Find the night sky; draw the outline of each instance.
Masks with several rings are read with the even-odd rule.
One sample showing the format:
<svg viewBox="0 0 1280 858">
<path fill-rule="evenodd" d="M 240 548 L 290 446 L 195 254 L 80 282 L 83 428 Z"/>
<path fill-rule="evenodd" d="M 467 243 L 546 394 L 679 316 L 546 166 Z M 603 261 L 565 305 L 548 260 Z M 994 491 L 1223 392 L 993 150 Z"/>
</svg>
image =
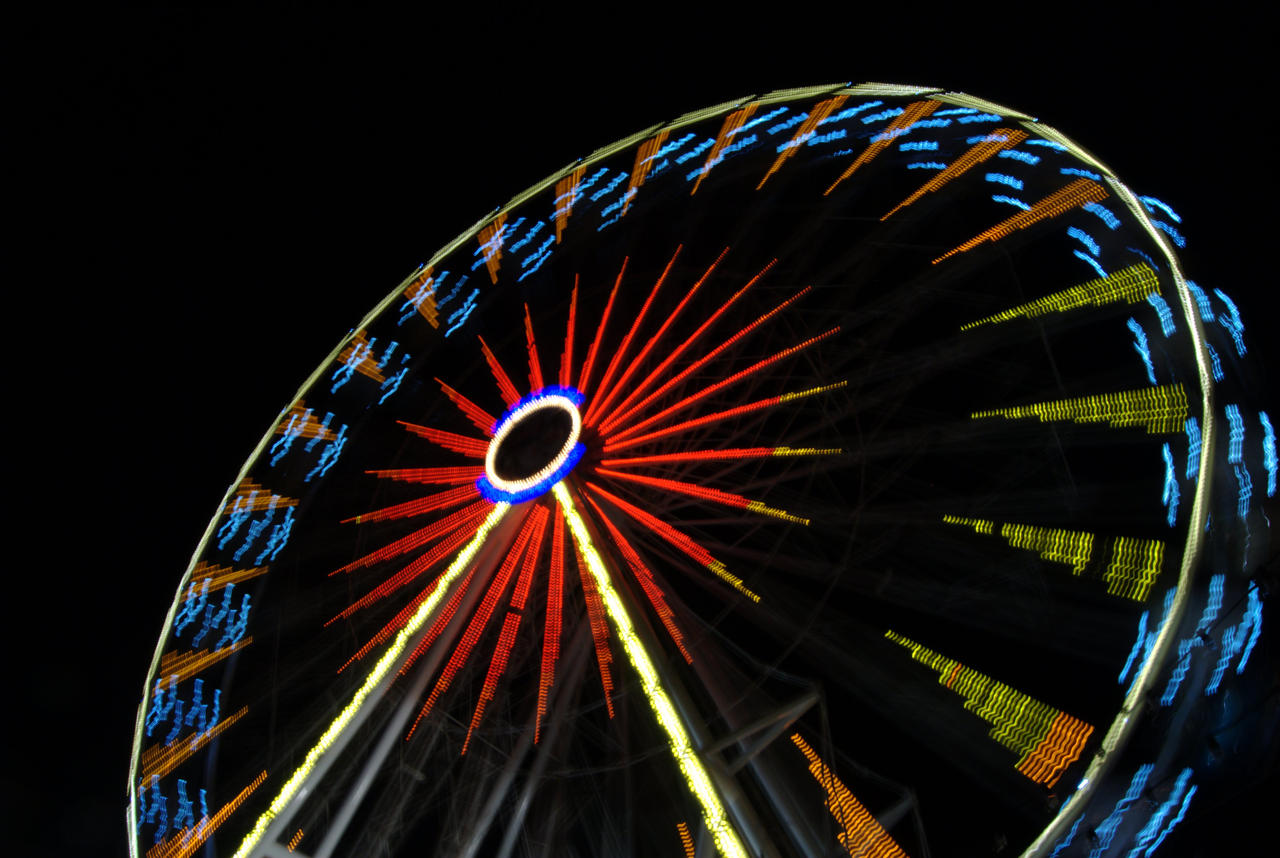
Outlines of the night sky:
<svg viewBox="0 0 1280 858">
<path fill-rule="evenodd" d="M 1274 278 L 1263 261 L 1274 243 L 1268 209 L 1277 187 L 1261 97 L 1276 75 L 1257 23 L 1182 21 L 1160 11 L 1117 17 L 1057 4 L 1033 14 L 1028 4 L 1011 17 L 1059 22 L 1051 35 L 1017 23 L 976 26 L 960 17 L 867 22 L 854 16 L 790 21 L 674 18 L 655 10 L 620 12 L 612 24 L 554 20 L 546 9 L 506 19 L 495 11 L 447 20 L 376 20 L 296 13 L 246 17 L 145 12 L 14 25 L 7 35 L 14 100 L 6 124 L 17 203 L 8 237 L 9 328 L 18 343 L 7 351 L 12 433 L 4 467 L 11 496 L 7 652 L 18 673 L 7 697 L 20 762 L 3 767 L 4 826 L 19 855 L 123 855 L 125 785 L 135 709 L 164 615 L 193 548 L 248 453 L 310 372 L 357 320 L 420 262 L 499 204 L 569 162 L 636 130 L 707 105 L 784 87 L 863 80 L 933 85 L 965 91 L 1035 115 L 1082 143 L 1138 192 L 1158 196 L 1182 214 L 1190 276 L 1231 292 L 1249 328 L 1261 385 L 1274 385 L 1279 347 L 1265 336 Z M 1203 807 L 1180 843 L 1214 834 Z"/>
</svg>

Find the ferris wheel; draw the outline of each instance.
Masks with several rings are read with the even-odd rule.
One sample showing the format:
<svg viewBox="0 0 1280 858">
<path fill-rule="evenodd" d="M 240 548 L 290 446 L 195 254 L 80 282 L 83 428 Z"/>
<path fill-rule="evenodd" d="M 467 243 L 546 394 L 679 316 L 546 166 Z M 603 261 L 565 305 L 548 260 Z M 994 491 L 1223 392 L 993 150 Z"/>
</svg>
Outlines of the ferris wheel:
<svg viewBox="0 0 1280 858">
<path fill-rule="evenodd" d="M 1248 574 L 1266 540 L 1257 505 L 1276 490 L 1275 439 L 1267 413 L 1214 399 L 1233 361 L 1244 357 L 1243 323 L 1228 296 L 1185 279 L 1174 251 L 1183 241 L 1176 212 L 1155 198 L 1137 196 L 1073 141 L 1028 116 L 960 93 L 880 84 L 776 92 L 716 106 L 640 132 L 559 171 L 465 231 L 378 303 L 302 386 L 252 454 L 205 533 L 167 617 L 138 714 L 127 816 L 134 856 L 527 855 L 860 855 L 1095 854 L 1157 848 L 1195 788 L 1190 775 L 1145 769 L 1141 785 L 1160 799 L 1141 820 L 1096 810 L 1139 779 L 1121 755 L 1153 692 L 1198 704 L 1245 672 L 1263 621 Z M 1204 627 L 1219 641 L 1212 658 L 1180 643 Z M 1076 837 L 1091 812 L 1104 836 Z"/>
</svg>

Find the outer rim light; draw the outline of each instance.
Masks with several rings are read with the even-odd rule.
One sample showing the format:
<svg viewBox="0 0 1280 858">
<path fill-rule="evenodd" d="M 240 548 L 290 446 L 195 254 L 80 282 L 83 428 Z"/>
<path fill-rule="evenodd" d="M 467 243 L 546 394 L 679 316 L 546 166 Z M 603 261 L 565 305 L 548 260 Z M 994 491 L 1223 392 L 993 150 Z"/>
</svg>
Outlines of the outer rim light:
<svg viewBox="0 0 1280 858">
<path fill-rule="evenodd" d="M 583 426 L 578 408 L 584 400 L 584 395 L 571 387 L 547 386 L 529 394 L 510 407 L 496 423 L 485 457 L 485 473 L 476 481 L 477 488 L 485 498 L 495 502 L 520 503 L 537 497 L 547 492 L 575 466 L 585 453 L 585 447 L 578 440 Z M 545 466 L 532 476 L 518 480 L 504 480 L 495 471 L 496 454 L 499 447 L 522 418 L 545 408 L 560 408 L 569 415 L 571 422 L 570 431 L 561 449 Z"/>
</svg>

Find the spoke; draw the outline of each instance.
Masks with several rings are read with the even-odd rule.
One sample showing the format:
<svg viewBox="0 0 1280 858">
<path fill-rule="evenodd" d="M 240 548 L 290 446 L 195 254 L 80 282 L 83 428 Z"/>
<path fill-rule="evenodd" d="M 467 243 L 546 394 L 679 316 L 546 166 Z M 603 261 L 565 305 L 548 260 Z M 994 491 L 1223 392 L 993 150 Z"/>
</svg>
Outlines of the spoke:
<svg viewBox="0 0 1280 858">
<path fill-rule="evenodd" d="M 462 549 L 441 578 L 440 583 L 396 635 L 392 643 L 375 664 L 348 704 L 338 714 L 304 757 L 303 761 L 287 780 L 234 853 L 233 858 L 246 858 L 265 833 L 273 820 L 287 808 L 321 758 L 348 732 L 348 728 L 367 702 L 378 697 L 375 693 L 389 676 L 413 637 L 431 617 L 453 583 L 469 565 L 486 540 L 489 534 L 500 522 L 510 507 L 504 503 L 496 503 L 470 542 Z"/>
<path fill-rule="evenodd" d="M 635 631 L 632 622 L 599 554 L 592 543 L 587 528 L 563 482 L 559 482 L 553 488 L 566 522 L 593 578 L 610 621 L 627 657 L 638 676 L 645 694 L 669 743 L 670 748 L 692 794 L 701 807 L 704 821 L 721 854 L 727 858 L 746 858 L 747 853 L 740 837 L 731 824 L 706 768 L 697 754 L 669 696 L 660 681 L 657 670 Z"/>
<path fill-rule="evenodd" d="M 626 376 L 614 386 L 610 386 L 619 367 L 623 364 L 632 342 L 648 313 L 658 292 L 666 280 L 684 245 L 678 245 L 670 260 L 654 284 L 642 307 L 620 345 L 615 351 L 599 386 L 598 397 L 588 409 L 583 419 L 585 425 L 592 425 L 594 417 L 601 412 L 616 395 L 625 380 Z M 636 365 L 633 360 L 631 370 Z"/>
</svg>

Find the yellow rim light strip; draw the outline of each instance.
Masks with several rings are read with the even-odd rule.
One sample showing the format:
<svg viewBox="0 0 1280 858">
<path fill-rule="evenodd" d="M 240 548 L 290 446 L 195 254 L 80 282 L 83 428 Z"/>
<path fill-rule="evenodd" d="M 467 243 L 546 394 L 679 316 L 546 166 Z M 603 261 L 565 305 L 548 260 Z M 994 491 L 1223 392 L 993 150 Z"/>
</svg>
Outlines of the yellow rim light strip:
<svg viewBox="0 0 1280 858">
<path fill-rule="evenodd" d="M 747 852 L 737 833 L 732 827 L 708 774 L 692 745 L 690 738 L 671 701 L 661 684 L 656 669 L 635 631 L 631 621 L 567 488 L 560 482 L 552 486 L 566 520 L 586 562 L 616 633 L 631 664 L 640 678 L 645 695 L 654 711 L 659 725 L 667 735 L 671 750 L 691 792 L 702 808 L 704 822 L 720 853 L 727 858 L 746 858 Z"/>
<path fill-rule="evenodd" d="M 968 330 L 982 325 L 1003 322 L 1019 317 L 1030 318 L 1061 312 L 1088 306 L 1096 307 L 1111 303 L 1139 303 L 1152 294 L 1160 294 L 1159 281 L 1155 271 L 1147 265 L 1141 263 L 1115 272 L 1103 278 L 1091 280 L 1045 297 L 963 325 L 961 331 Z"/>
<path fill-rule="evenodd" d="M 336 717 L 305 757 L 303 762 L 286 782 L 268 808 L 260 817 L 232 857 L 246 858 L 277 815 L 285 809 L 321 757 L 344 732 L 349 722 L 367 701 L 369 696 L 392 670 L 414 635 L 434 614 L 437 606 L 451 590 L 453 584 L 472 560 L 492 530 L 510 508 L 509 504 L 498 502 L 488 515 L 471 541 L 465 546 L 446 570 L 432 593 L 397 634 L 388 649 L 379 659 L 349 703 Z"/>
<path fill-rule="evenodd" d="M 1078 759 L 1093 729 L 1090 725 L 1052 707 L 895 632 L 887 631 L 885 637 L 906 648 L 914 659 L 938 673 L 938 682 L 965 699 L 964 707 L 992 725 L 988 733 L 989 737 L 1021 757 L 1015 767 L 1022 775 L 1053 788 L 1065 769 Z"/>
<path fill-rule="evenodd" d="M 1142 426 L 1151 434 L 1182 432 L 1188 412 L 1188 406 L 1185 391 L 1181 384 L 1176 383 L 1147 388 L 975 412 L 971 415 L 972 419 L 993 417 L 1018 418 L 1035 417 L 1042 421 L 1057 421 L 1068 420 L 1080 423 L 1108 423 L 1115 427 Z"/>
<path fill-rule="evenodd" d="M 1163 541 L 1118 536 L 1111 545 L 1111 558 L 1103 575 L 1110 594 L 1144 603 L 1162 569 L 1165 545 Z M 1039 527 L 1022 524 L 1006 523 L 999 526 L 999 534 L 1014 547 L 1037 552 L 1042 559 L 1071 566 L 1075 575 L 1083 574 L 1092 561 L 1095 546 L 1101 542 L 1100 553 L 1105 553 L 1106 543 L 1093 533 Z M 943 515 L 944 523 L 969 527 L 981 534 L 994 534 L 996 525 L 993 521 Z"/>
</svg>

